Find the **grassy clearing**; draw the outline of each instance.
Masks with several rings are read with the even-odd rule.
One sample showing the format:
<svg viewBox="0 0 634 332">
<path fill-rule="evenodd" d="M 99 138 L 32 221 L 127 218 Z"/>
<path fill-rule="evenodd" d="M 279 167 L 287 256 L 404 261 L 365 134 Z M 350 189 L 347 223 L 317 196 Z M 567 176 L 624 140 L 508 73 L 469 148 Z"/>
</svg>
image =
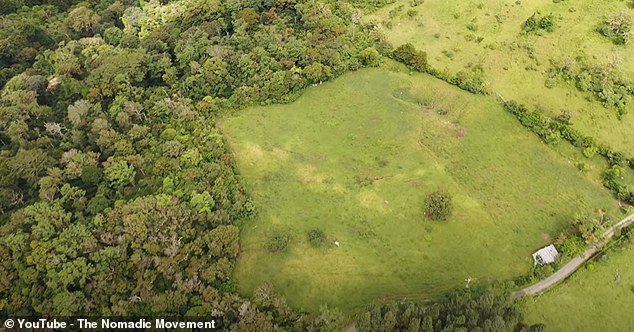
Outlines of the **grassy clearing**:
<svg viewBox="0 0 634 332">
<path fill-rule="evenodd" d="M 632 331 L 634 327 L 634 317 L 631 312 L 634 301 L 634 254 L 631 248 L 621 252 L 610 252 L 605 259 L 592 262 L 593 270 L 583 268 L 565 282 L 541 296 L 526 298 L 525 302 L 526 314 L 526 321 L 530 323 L 545 322 L 549 331 Z M 617 269 L 621 277 L 616 279 Z"/>
<path fill-rule="evenodd" d="M 508 279 L 526 272 L 530 265 L 530 253 L 558 232 L 575 212 L 601 207 L 616 211 L 615 204 L 607 191 L 575 168 L 573 158 L 549 148 L 523 128 L 490 97 L 471 95 L 425 74 L 406 75 L 400 66 L 390 63 L 383 68 L 362 70 L 309 90 L 293 104 L 251 108 L 224 119 L 221 125 L 236 155 L 238 167 L 257 208 L 257 217 L 242 227 L 242 250 L 235 274 L 240 292 L 248 294 L 264 282 L 271 282 L 295 307 L 313 311 L 324 303 L 349 310 L 372 301 L 401 297 L 429 298 L 453 287 L 463 286 L 465 277 L 472 276 L 476 283 Z M 448 189 L 454 196 L 455 212 L 448 222 L 422 221 L 423 196 L 440 187 Z M 267 240 L 275 234 L 288 234 L 291 239 L 287 252 L 271 253 L 266 250 Z M 330 246 L 318 248 L 309 245 L 308 232 L 316 227 L 323 230 L 329 238 Z M 331 244 L 336 240 L 342 244 L 339 249 Z"/>
<path fill-rule="evenodd" d="M 384 28 L 389 41 L 397 45 L 409 42 L 428 53 L 430 62 L 434 67 L 455 73 L 471 66 L 481 65 L 492 88 L 508 99 L 513 99 L 533 107 L 543 108 L 550 116 L 557 116 L 563 109 L 573 113 L 572 122 L 576 129 L 630 155 L 634 155 L 634 146 L 630 141 L 631 131 L 634 126 L 634 104 L 629 104 L 629 114 L 619 121 L 614 110 L 606 109 L 587 93 L 579 92 L 575 87 L 562 83 L 551 89 L 544 87 L 551 60 L 572 59 L 578 56 L 584 56 L 591 62 L 604 63 L 613 56 L 621 60 L 620 69 L 627 77 L 634 78 L 634 45 L 618 46 L 595 31 L 604 16 L 615 11 L 627 11 L 634 17 L 634 8 L 629 7 L 627 1 L 613 0 L 584 0 L 555 2 L 551 0 L 513 1 L 494 0 L 488 1 L 454 1 L 428 0 L 413 9 L 419 13 L 411 19 L 406 13 L 410 8 L 409 1 L 402 0 L 382 9 L 365 19 L 383 22 L 390 22 L 391 28 Z M 535 12 L 555 15 L 557 28 L 552 33 L 544 32 L 525 35 L 521 33 L 523 22 Z M 402 11 L 395 10 L 402 5 Z"/>
</svg>

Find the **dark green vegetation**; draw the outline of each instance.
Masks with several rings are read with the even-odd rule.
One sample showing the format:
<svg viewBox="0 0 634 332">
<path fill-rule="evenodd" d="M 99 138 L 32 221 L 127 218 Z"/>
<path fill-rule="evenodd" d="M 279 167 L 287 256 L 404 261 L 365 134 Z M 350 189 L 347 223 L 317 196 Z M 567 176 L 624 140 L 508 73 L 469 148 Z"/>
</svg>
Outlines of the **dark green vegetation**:
<svg viewBox="0 0 634 332">
<path fill-rule="evenodd" d="M 425 199 L 425 215 L 429 218 L 433 220 L 445 220 L 452 214 L 453 208 L 452 196 L 449 192 L 445 190 L 439 189 L 427 195 Z"/>
<path fill-rule="evenodd" d="M 551 14 L 542 16 L 537 13 L 535 13 L 525 21 L 523 25 L 523 31 L 527 33 L 532 32 L 539 30 L 544 30 L 548 32 L 553 32 L 555 28 L 555 17 Z"/>
<path fill-rule="evenodd" d="M 386 305 L 371 305 L 365 308 L 357 317 L 356 322 L 360 331 L 480 331 L 510 331 L 516 328 L 523 331 L 533 331 L 532 327 L 528 328 L 521 324 L 521 314 L 520 307 L 511 300 L 508 293 L 481 289 L 465 289 L 452 291 L 437 302 L 429 305 L 422 305 L 409 302 L 399 302 Z"/>
</svg>

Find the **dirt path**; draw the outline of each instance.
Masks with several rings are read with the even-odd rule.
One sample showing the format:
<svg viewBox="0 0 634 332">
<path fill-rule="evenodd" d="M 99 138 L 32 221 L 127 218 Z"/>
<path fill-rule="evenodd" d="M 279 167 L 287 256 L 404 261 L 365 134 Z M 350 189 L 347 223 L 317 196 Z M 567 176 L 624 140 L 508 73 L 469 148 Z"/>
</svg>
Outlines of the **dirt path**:
<svg viewBox="0 0 634 332">
<path fill-rule="evenodd" d="M 605 240 L 601 243 L 594 245 L 589 248 L 580 256 L 576 257 L 552 275 L 549 277 L 537 283 L 512 294 L 513 299 L 526 295 L 539 293 L 550 287 L 556 283 L 568 277 L 582 265 L 600 249 L 602 245 L 610 239 L 614 235 L 617 230 L 627 227 L 634 223 L 634 215 L 630 215 L 619 222 L 607 230 L 604 234 Z"/>
</svg>

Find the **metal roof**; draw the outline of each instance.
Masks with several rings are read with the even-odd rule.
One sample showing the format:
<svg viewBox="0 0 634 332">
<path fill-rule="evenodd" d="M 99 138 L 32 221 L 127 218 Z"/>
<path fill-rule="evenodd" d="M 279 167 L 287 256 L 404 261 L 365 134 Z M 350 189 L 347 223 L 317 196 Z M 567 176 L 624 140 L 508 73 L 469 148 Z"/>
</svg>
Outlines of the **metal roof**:
<svg viewBox="0 0 634 332">
<path fill-rule="evenodd" d="M 532 255 L 532 256 L 534 260 L 534 265 L 538 264 L 539 263 L 541 265 L 553 263 L 558 255 L 559 254 L 554 245 L 550 245 L 540 249 Z"/>
</svg>

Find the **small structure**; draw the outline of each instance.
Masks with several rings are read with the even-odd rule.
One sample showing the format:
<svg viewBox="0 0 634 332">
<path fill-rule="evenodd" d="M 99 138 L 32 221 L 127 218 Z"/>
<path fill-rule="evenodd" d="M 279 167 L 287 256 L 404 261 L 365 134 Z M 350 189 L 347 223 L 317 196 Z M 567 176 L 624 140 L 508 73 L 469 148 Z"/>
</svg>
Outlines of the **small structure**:
<svg viewBox="0 0 634 332">
<path fill-rule="evenodd" d="M 559 254 L 554 245 L 550 245 L 540 249 L 532 255 L 534 262 L 534 267 L 538 264 L 542 265 L 547 264 L 553 263 L 556 259 Z"/>
</svg>

